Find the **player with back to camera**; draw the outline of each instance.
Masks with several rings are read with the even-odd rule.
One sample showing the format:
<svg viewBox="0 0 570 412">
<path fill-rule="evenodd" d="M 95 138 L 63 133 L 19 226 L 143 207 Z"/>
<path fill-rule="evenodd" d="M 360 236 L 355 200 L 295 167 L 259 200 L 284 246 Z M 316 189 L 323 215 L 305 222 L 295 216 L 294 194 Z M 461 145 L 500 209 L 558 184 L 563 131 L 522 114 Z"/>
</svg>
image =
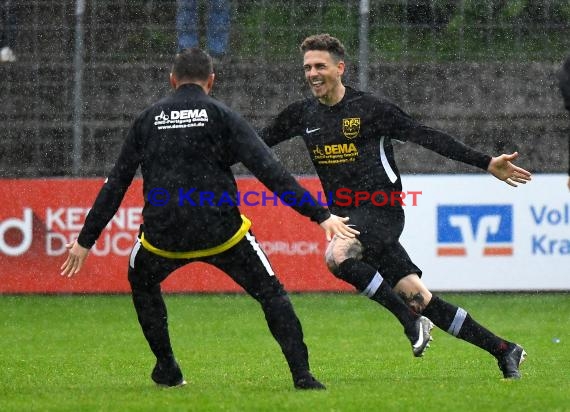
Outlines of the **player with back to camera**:
<svg viewBox="0 0 570 412">
<path fill-rule="evenodd" d="M 389 101 L 344 85 L 342 79 L 345 69 L 344 48 L 339 40 L 327 34 L 309 36 L 301 44 L 305 77 L 314 97 L 301 100 L 287 106 L 260 134 L 270 147 L 295 136 L 302 137 L 326 193 L 336 193 L 338 189 L 367 192 L 401 193 L 403 187 L 393 153 L 392 140 L 413 142 L 449 158 L 478 167 L 512 186 L 532 180 L 529 172 L 511 163 L 519 155 L 515 153 L 492 157 L 470 148 L 447 134 L 419 123 Z M 350 217 L 350 221 L 361 232 L 356 238 L 348 239 L 334 238 L 326 251 L 325 258 L 330 271 L 339 278 L 351 284 L 364 295 L 389 309 L 405 327 L 400 309 L 385 300 L 391 287 L 413 311 L 427 318 L 444 331 L 481 348 L 495 357 L 505 379 L 520 379 L 519 366 L 527 354 L 521 346 L 497 336 L 474 320 L 467 311 L 448 302 L 430 292 L 421 280 L 422 271 L 413 263 L 399 240 L 404 227 L 404 212 L 400 202 L 392 202 L 379 208 L 369 201 L 356 206 L 352 204 L 342 207 L 332 202 L 331 209 L 333 213 Z M 346 145 L 352 149 L 328 158 L 323 147 L 338 147 Z"/>
<path fill-rule="evenodd" d="M 310 372 L 307 348 L 303 340 L 302 328 L 287 294 L 249 227 L 251 223 L 237 208 L 237 185 L 230 168 L 235 162 L 241 162 L 274 193 L 294 193 L 293 209 L 321 225 L 330 240 L 332 234 L 341 238 L 352 237 L 359 232 L 345 225 L 347 219 L 333 215 L 313 198 L 308 202 L 306 192 L 275 158 L 253 129 L 236 113 L 208 95 L 214 84 L 212 58 L 200 49 L 183 49 L 175 58 L 170 79 L 174 94 L 160 100 L 142 112 L 134 122 L 127 136 L 115 165 L 96 198 L 77 240 L 68 246 L 69 254 L 61 269 L 62 276 L 74 276 L 81 269 L 90 249 L 117 210 L 139 166 L 142 172 L 144 197 L 143 224 L 129 259 L 128 275 L 134 306 L 144 335 L 157 361 L 150 376 L 158 385 L 179 386 L 186 384 L 174 355 L 169 336 L 166 307 L 161 291 L 161 284 L 174 270 L 193 262 L 205 262 L 225 272 L 262 306 L 270 331 L 279 344 L 289 366 L 295 387 L 299 389 L 325 389 Z M 154 188 L 162 188 L 172 195 L 183 189 L 186 196 L 191 189 L 195 189 L 191 198 L 197 206 L 173 199 L 165 205 L 156 205 L 151 196 Z M 198 196 L 202 192 L 214 193 L 215 200 L 228 195 L 234 200 L 200 205 Z M 172 121 L 168 114 L 184 111 L 199 115 L 195 120 L 186 116 L 184 121 Z"/>
</svg>

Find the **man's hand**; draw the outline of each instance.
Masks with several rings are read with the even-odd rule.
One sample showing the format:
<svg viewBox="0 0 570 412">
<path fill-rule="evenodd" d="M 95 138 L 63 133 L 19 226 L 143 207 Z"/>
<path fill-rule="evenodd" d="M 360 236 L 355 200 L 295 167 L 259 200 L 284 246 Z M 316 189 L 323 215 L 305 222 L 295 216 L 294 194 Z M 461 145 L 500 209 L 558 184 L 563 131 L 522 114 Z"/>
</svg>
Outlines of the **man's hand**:
<svg viewBox="0 0 570 412">
<path fill-rule="evenodd" d="M 334 235 L 335 235 L 342 239 L 352 238 L 361 233 L 353 228 L 346 225 L 349 219 L 348 217 L 340 217 L 336 215 L 332 214 L 329 218 L 319 225 L 325 230 L 327 240 L 331 241 Z"/>
<path fill-rule="evenodd" d="M 72 243 L 66 244 L 66 248 L 70 251 L 67 259 L 61 267 L 61 276 L 71 277 L 78 273 L 82 267 L 87 256 L 90 250 L 79 245 L 76 240 Z"/>
<path fill-rule="evenodd" d="M 514 160 L 519 156 L 517 151 L 511 154 L 503 154 L 497 157 L 493 157 L 489 165 L 487 170 L 497 178 L 514 187 L 518 187 L 517 183 L 527 184 L 525 183 L 531 180 L 531 174 L 530 172 L 511 163 Z"/>
<path fill-rule="evenodd" d="M 568 179 L 567 185 L 569 190 L 570 190 L 570 176 Z"/>
</svg>

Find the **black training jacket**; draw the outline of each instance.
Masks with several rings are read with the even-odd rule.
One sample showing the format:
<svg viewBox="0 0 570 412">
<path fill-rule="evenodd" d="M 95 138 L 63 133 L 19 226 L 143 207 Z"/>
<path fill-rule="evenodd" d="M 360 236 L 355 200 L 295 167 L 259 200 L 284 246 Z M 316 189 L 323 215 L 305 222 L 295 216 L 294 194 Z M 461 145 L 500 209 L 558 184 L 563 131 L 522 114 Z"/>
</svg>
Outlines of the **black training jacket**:
<svg viewBox="0 0 570 412">
<path fill-rule="evenodd" d="M 336 193 L 337 189 L 346 188 L 356 191 L 367 191 L 371 193 L 378 191 L 390 192 L 402 190 L 400 175 L 394 157 L 392 140 L 408 141 L 418 144 L 451 159 L 457 160 L 486 170 L 492 158 L 465 145 L 447 134 L 423 125 L 412 118 L 395 105 L 387 100 L 347 87 L 344 98 L 334 106 L 323 105 L 316 98 L 308 98 L 294 103 L 285 108 L 260 134 L 269 147 L 296 136 L 302 136 L 326 193 Z M 340 213 L 339 209 L 333 203 L 330 207 L 333 213 Z"/>
<path fill-rule="evenodd" d="M 270 191 L 278 193 L 295 192 L 297 201 L 289 200 L 298 212 L 319 223 L 330 217 L 330 212 L 318 204 L 316 199 L 307 203 L 304 190 L 276 159 L 254 130 L 237 114 L 220 102 L 207 95 L 199 85 L 182 85 L 170 96 L 159 101 L 140 114 L 129 131 L 117 161 L 96 199 L 77 241 L 82 247 L 90 248 L 117 210 L 139 166 L 142 172 L 144 197 L 143 226 L 145 237 L 154 247 L 170 251 L 190 251 L 213 247 L 225 242 L 240 228 L 242 222 L 237 204 L 237 186 L 230 165 L 241 161 Z M 162 189 L 161 199 L 171 198 L 162 206 L 148 198 Z M 200 194 L 208 192 L 211 197 L 209 202 Z"/>
</svg>

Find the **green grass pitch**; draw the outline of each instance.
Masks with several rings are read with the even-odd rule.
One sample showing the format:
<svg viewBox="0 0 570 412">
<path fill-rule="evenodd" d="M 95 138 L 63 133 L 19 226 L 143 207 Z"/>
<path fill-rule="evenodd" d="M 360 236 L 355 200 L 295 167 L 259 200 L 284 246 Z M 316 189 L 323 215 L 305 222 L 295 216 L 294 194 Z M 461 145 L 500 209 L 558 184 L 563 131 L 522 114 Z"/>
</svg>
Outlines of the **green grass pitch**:
<svg viewBox="0 0 570 412">
<path fill-rule="evenodd" d="M 298 391 L 294 389 L 283 356 L 268 330 L 258 303 L 244 295 L 166 295 L 172 343 L 188 384 L 180 389 L 164 389 L 154 386 L 149 376 L 154 360 L 139 328 L 129 296 L 0 296 L 0 411 L 369 411 L 570 411 L 570 299 L 568 294 L 527 294 L 441 294 L 448 300 L 465 308 L 480 322 L 504 337 L 521 343 L 530 356 L 522 366 L 523 380 L 504 382 L 493 358 L 486 353 L 437 329 L 433 331 L 434 340 L 424 358 L 415 359 L 399 325 L 389 313 L 372 302 L 354 294 L 292 294 L 292 299 L 303 326 L 310 352 L 312 371 L 329 388 L 325 391 Z"/>
</svg>

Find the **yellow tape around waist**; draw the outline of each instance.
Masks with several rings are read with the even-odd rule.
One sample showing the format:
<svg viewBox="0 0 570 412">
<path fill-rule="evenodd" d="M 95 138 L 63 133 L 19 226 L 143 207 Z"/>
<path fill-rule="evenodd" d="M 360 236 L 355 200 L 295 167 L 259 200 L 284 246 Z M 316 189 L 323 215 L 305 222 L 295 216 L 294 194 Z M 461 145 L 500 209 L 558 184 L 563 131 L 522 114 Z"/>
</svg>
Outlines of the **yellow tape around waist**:
<svg viewBox="0 0 570 412">
<path fill-rule="evenodd" d="M 251 221 L 243 215 L 241 215 L 242 220 L 242 224 L 236 233 L 229 239 L 225 242 L 217 246 L 211 248 L 191 251 L 183 252 L 166 251 L 158 248 L 150 244 L 144 237 L 144 231 L 141 235 L 139 239 L 143 247 L 150 252 L 165 258 L 176 259 L 190 259 L 215 255 L 225 251 L 236 245 L 245 235 L 251 226 Z"/>
</svg>

